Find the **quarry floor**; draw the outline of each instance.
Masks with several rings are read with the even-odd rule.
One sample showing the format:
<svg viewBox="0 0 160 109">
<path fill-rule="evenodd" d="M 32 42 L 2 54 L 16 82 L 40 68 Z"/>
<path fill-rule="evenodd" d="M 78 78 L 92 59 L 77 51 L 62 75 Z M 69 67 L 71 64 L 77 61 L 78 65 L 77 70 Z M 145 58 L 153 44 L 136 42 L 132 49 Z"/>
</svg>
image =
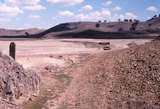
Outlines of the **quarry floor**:
<svg viewBox="0 0 160 109">
<path fill-rule="evenodd" d="M 45 40 L 16 40 L 8 41 L 10 40 L 3 41 L 5 40 L 0 41 L 0 50 L 3 53 L 8 55 L 9 47 L 10 42 L 15 42 L 16 44 L 16 61 L 25 67 L 23 68 L 35 70 L 41 77 L 42 83 L 40 90 L 40 94 L 36 97 L 34 97 L 28 102 L 23 105 L 24 109 L 54 109 L 54 104 L 65 90 L 71 81 L 73 76 L 67 72 L 80 63 L 85 60 L 88 55 L 98 53 L 105 52 L 109 52 L 115 50 L 123 49 L 128 47 L 128 44 L 133 42 L 137 44 L 145 44 L 143 43 L 148 42 L 151 40 L 143 39 L 126 39 L 112 40 L 84 39 L 47 39 Z M 98 44 L 100 42 L 110 42 L 111 46 L 111 50 L 105 51 L 103 50 L 103 46 Z"/>
</svg>

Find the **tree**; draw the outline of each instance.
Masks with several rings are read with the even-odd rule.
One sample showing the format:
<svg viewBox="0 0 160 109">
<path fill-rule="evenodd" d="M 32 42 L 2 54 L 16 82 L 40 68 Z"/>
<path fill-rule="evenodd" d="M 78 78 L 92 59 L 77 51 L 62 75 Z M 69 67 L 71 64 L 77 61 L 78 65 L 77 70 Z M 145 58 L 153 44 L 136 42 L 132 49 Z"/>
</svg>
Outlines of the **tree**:
<svg viewBox="0 0 160 109">
<path fill-rule="evenodd" d="M 28 32 L 25 32 L 25 34 L 28 38 L 30 36 Z"/>
<path fill-rule="evenodd" d="M 123 28 L 121 26 L 118 30 L 118 32 L 122 32 L 123 30 Z"/>
<path fill-rule="evenodd" d="M 129 22 L 132 22 L 132 19 L 129 19 Z"/>
<path fill-rule="evenodd" d="M 150 27 L 153 25 L 150 23 L 147 25 Z"/>
<path fill-rule="evenodd" d="M 153 18 L 157 18 L 157 15 L 154 15 Z"/>
<path fill-rule="evenodd" d="M 124 19 L 124 22 L 128 22 L 128 19 Z"/>
<path fill-rule="evenodd" d="M 134 19 L 133 22 L 140 22 L 136 19 Z"/>
<path fill-rule="evenodd" d="M 133 23 L 132 24 L 130 30 L 131 31 L 135 31 L 137 27 L 137 26 L 139 23 L 139 21 L 137 20 Z"/>
<path fill-rule="evenodd" d="M 100 24 L 98 22 L 96 25 L 96 28 L 99 28 L 100 26 Z"/>
<path fill-rule="evenodd" d="M 99 20 L 98 23 L 101 23 L 101 20 Z"/>
</svg>

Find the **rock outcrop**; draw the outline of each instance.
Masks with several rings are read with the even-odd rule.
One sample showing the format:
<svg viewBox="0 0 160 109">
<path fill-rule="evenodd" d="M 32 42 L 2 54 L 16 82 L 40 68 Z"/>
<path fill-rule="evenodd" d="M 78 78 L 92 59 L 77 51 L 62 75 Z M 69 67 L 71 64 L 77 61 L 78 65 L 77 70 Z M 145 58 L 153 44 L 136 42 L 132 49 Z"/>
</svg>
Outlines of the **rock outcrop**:
<svg viewBox="0 0 160 109">
<path fill-rule="evenodd" d="M 12 59 L 9 57 L 5 55 L 0 54 L 0 109 L 18 109 L 21 107 L 17 105 L 21 104 L 24 100 L 25 100 L 29 99 L 31 96 L 37 94 L 39 89 L 40 79 L 38 75 L 34 72 L 32 71 L 28 71 L 24 70 L 22 66 L 17 63 Z"/>
</svg>

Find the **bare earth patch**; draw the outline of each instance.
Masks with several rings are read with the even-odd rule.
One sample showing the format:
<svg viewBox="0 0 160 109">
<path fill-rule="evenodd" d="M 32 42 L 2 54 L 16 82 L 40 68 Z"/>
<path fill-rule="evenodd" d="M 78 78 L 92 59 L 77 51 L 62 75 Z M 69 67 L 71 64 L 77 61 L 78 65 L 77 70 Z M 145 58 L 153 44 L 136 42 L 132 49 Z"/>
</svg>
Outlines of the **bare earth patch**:
<svg viewBox="0 0 160 109">
<path fill-rule="evenodd" d="M 128 48 L 128 44 L 134 42 L 137 44 L 142 44 L 149 41 L 150 40 L 105 40 L 83 39 L 47 39 L 49 40 L 45 40 L 15 41 L 15 42 L 17 46 L 17 55 L 16 60 L 26 68 L 38 72 L 41 77 L 42 82 L 41 84 L 40 93 L 38 96 L 31 98 L 29 102 L 23 104 L 24 109 L 53 109 L 51 108 L 56 106 L 54 106 L 59 100 L 70 84 L 73 78 L 74 76 L 75 78 L 76 73 L 72 73 L 72 70 L 82 62 L 86 61 L 90 55 L 98 53 L 108 52 L 125 48 Z M 8 49 L 9 43 L 12 41 L 0 41 L 1 46 L 0 47 L 0 51 L 1 51 L 6 54 L 8 54 Z M 111 50 L 107 51 L 104 51 L 100 45 L 97 44 L 100 42 L 110 42 L 111 44 Z"/>
</svg>

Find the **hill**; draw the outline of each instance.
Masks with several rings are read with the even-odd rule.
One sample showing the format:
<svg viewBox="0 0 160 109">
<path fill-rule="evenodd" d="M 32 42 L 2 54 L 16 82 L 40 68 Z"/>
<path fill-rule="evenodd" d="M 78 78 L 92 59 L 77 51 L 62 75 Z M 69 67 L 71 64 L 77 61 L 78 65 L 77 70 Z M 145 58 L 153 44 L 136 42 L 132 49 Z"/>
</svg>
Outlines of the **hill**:
<svg viewBox="0 0 160 109">
<path fill-rule="evenodd" d="M 101 39 L 152 39 L 157 37 L 157 35 L 155 35 L 149 32 L 145 31 L 140 31 L 130 32 L 126 31 L 120 32 L 107 32 L 95 30 L 82 30 L 84 31 L 74 32 L 68 32 L 61 34 L 57 36 L 54 37 L 61 38 L 86 38 Z"/>
<path fill-rule="evenodd" d="M 25 29 L 19 30 L 10 29 L 6 29 L 0 28 L 0 36 L 15 36 L 26 35 L 26 33 L 30 34 L 34 34 L 44 31 L 44 30 L 36 28 Z"/>
<path fill-rule="evenodd" d="M 123 38 L 124 35 L 124 38 L 152 38 L 152 36 L 158 36 L 160 33 L 160 27 L 159 29 L 160 23 L 160 17 L 155 17 L 143 22 L 141 21 L 129 19 L 125 19 L 124 21 L 112 22 L 72 22 L 68 23 L 60 24 L 45 31 L 39 34 L 39 36 L 42 36 L 48 38 L 54 38 L 52 37 L 61 38 Z"/>
<path fill-rule="evenodd" d="M 0 32 L 0 37 L 5 38 L 5 37 L 10 38 L 53 38 L 70 38 L 70 37 L 74 38 L 78 37 L 79 38 L 108 38 L 108 37 L 112 38 L 117 38 L 125 36 L 127 36 L 127 38 L 138 38 L 136 37 L 145 38 L 152 38 L 152 36 L 156 36 L 160 35 L 160 27 L 159 29 L 160 23 L 160 17 L 153 17 L 153 18 L 143 22 L 141 21 L 129 19 L 125 19 L 124 21 L 110 22 L 72 22 L 60 24 L 48 29 L 43 31 L 41 30 L 33 30 L 35 29 L 28 30 L 12 31 L 4 32 Z M 25 34 L 25 32 L 31 33 L 29 35 Z M 96 33 L 96 36 L 93 36 L 93 33 Z M 91 36 L 87 37 L 85 36 L 89 35 Z"/>
</svg>

